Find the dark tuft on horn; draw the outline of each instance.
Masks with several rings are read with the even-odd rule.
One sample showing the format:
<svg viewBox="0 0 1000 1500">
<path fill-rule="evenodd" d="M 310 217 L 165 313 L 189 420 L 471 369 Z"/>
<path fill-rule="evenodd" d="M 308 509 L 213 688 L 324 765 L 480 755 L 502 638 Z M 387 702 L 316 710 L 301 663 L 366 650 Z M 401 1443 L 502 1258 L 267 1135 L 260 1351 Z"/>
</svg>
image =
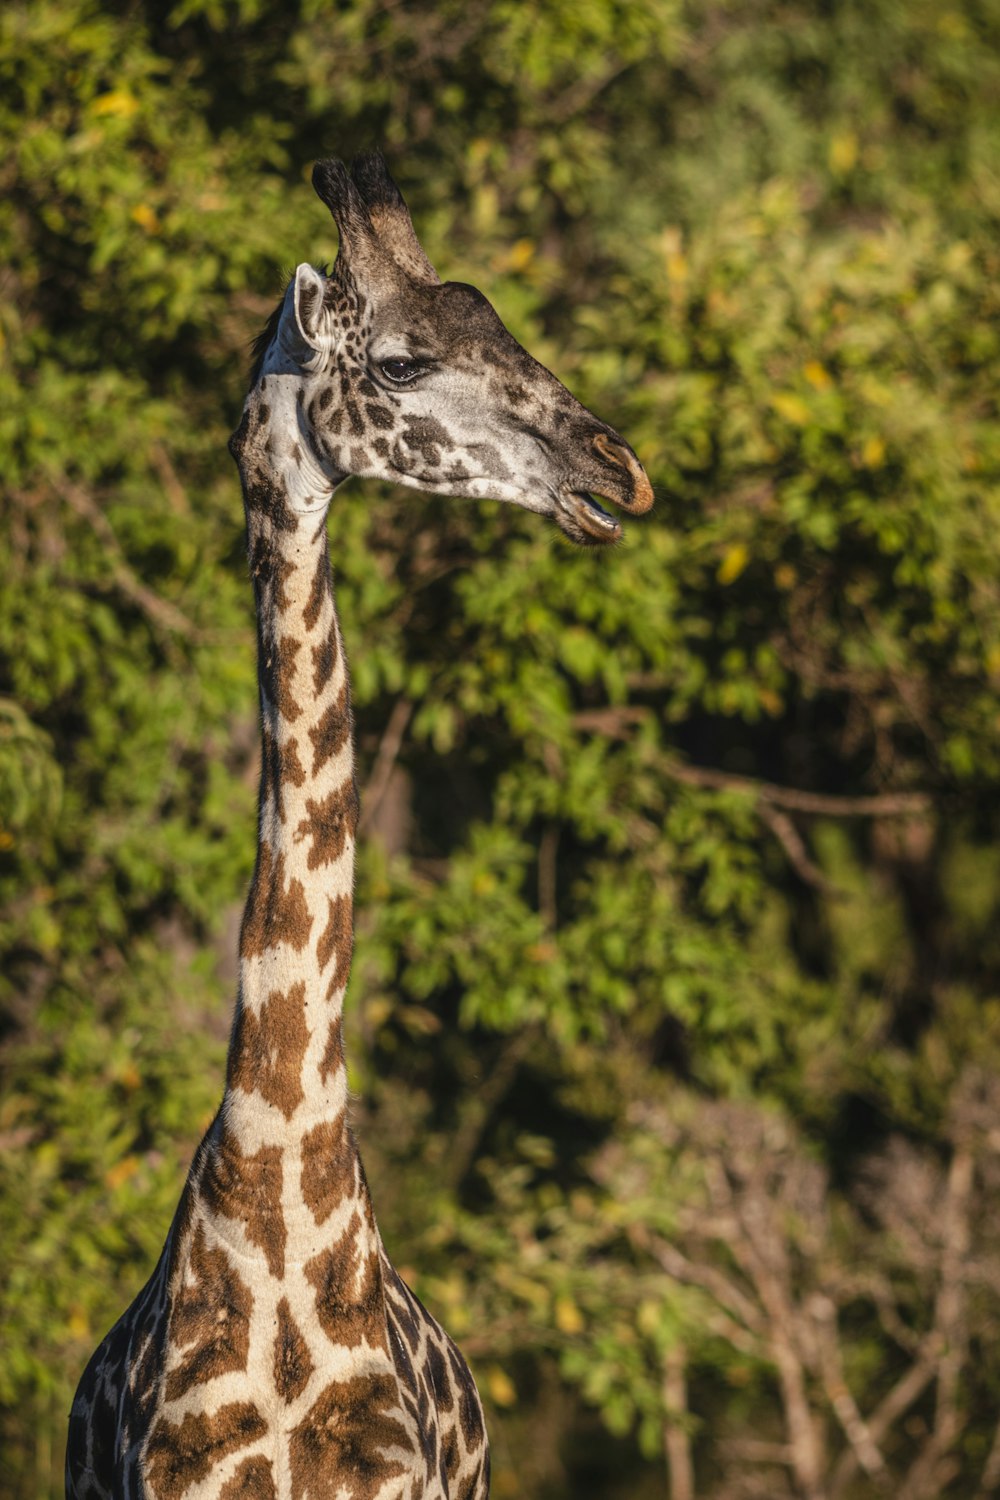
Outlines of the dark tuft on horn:
<svg viewBox="0 0 1000 1500">
<path fill-rule="evenodd" d="M 352 229 L 362 231 L 371 228 L 364 202 L 355 183 L 343 162 L 333 157 L 316 162 L 312 175 L 312 183 L 318 195 L 330 211 L 342 235 L 349 235 Z"/>
<path fill-rule="evenodd" d="M 389 171 L 382 153 L 377 149 L 358 154 L 351 163 L 351 176 L 361 196 L 369 210 L 376 210 L 380 208 L 405 208 L 404 199 Z"/>
<path fill-rule="evenodd" d="M 351 163 L 351 178 L 380 246 L 410 278 L 428 285 L 440 285 L 437 274 L 419 243 L 403 196 L 392 177 L 381 152 L 376 149 L 358 154 Z"/>
</svg>

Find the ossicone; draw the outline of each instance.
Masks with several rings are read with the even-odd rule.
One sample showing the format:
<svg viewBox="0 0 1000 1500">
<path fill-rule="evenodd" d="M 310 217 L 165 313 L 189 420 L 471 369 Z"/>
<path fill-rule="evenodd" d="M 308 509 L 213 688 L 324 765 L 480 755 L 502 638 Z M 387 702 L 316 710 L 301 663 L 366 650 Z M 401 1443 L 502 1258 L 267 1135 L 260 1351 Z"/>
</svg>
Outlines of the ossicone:
<svg viewBox="0 0 1000 1500">
<path fill-rule="evenodd" d="M 345 164 L 335 157 L 317 161 L 312 172 L 312 181 L 315 191 L 328 208 L 342 237 L 349 241 L 361 235 L 372 235 L 371 221 L 360 193 Z"/>
<path fill-rule="evenodd" d="M 429 285 L 440 285 L 436 271 L 419 243 L 403 196 L 390 173 L 384 157 L 378 149 L 356 154 L 348 172 L 343 163 L 335 159 L 318 162 L 312 179 L 319 195 L 330 209 L 352 253 L 356 253 L 363 234 L 370 246 L 393 263 L 411 279 Z"/>
<path fill-rule="evenodd" d="M 370 214 L 379 208 L 406 211 L 404 199 L 390 172 L 381 150 L 374 149 L 357 154 L 352 160 L 350 174 Z"/>
</svg>

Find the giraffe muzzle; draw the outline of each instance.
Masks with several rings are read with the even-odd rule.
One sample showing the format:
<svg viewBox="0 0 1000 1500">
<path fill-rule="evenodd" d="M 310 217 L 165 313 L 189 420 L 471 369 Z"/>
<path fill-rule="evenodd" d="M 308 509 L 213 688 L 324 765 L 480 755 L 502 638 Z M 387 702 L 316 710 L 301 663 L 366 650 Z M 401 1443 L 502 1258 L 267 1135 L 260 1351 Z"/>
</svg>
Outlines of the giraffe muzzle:
<svg viewBox="0 0 1000 1500">
<path fill-rule="evenodd" d="M 592 546 L 613 544 L 621 538 L 623 529 L 620 521 L 600 504 L 598 495 L 632 516 L 648 513 L 653 503 L 653 492 L 649 480 L 635 455 L 625 443 L 602 430 L 591 439 L 592 453 L 599 459 L 599 470 L 591 463 L 584 487 L 563 490 L 556 503 L 556 518 L 563 532 L 579 545 Z"/>
<path fill-rule="evenodd" d="M 605 464 L 611 467 L 616 482 L 607 497 L 628 514 L 641 515 L 648 513 L 652 506 L 654 497 L 651 483 L 633 451 L 623 442 L 601 431 L 593 438 L 593 448 Z M 628 494 L 622 492 L 623 482 L 628 488 Z"/>
</svg>

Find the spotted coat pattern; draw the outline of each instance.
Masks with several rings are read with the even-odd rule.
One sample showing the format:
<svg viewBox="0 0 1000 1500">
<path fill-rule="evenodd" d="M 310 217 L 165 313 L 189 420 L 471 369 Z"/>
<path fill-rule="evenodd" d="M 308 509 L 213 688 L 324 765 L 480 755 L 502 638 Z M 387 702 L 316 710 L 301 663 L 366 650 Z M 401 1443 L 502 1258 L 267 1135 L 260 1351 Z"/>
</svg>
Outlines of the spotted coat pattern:
<svg viewBox="0 0 1000 1500">
<path fill-rule="evenodd" d="M 146 1286 L 95 1352 L 80 1383 L 70 1420 L 66 1496 L 78 1500 L 486 1500 L 490 1460 L 480 1402 L 469 1370 L 455 1346 L 392 1269 L 380 1238 L 359 1154 L 350 1130 L 341 1018 L 353 944 L 353 867 L 358 813 L 348 674 L 332 590 L 325 517 L 334 489 L 348 473 L 372 473 L 448 493 L 485 493 L 523 505 L 543 491 L 564 531 L 592 523 L 580 506 L 559 515 L 559 496 L 594 487 L 635 512 L 649 507 L 648 481 L 628 447 L 517 346 L 480 294 L 462 287 L 449 299 L 419 247 L 401 199 L 379 158 L 368 157 L 349 174 L 337 163 L 320 164 L 316 185 L 338 219 L 342 248 L 332 277 L 301 266 L 263 337 L 243 417 L 231 445 L 241 471 L 257 617 L 262 753 L 257 861 L 240 932 L 240 981 L 222 1105 L 197 1154 L 158 1265 Z M 591 540 L 610 540 L 599 520 Z"/>
</svg>

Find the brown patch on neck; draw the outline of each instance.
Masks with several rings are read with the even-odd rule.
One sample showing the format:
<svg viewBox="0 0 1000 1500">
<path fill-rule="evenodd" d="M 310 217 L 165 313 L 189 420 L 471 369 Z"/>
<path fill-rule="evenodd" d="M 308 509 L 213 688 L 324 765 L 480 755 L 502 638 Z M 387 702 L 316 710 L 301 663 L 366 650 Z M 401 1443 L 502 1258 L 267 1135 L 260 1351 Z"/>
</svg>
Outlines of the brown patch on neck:
<svg viewBox="0 0 1000 1500">
<path fill-rule="evenodd" d="M 388 1349 L 386 1318 L 380 1262 L 377 1250 L 362 1244 L 363 1221 L 360 1212 L 356 1211 L 339 1242 L 315 1255 L 304 1267 L 305 1277 L 315 1289 L 317 1318 L 332 1342 L 354 1349 L 364 1341 L 373 1347 Z"/>
<path fill-rule="evenodd" d="M 284 742 L 272 733 L 266 719 L 262 727 L 262 793 L 271 795 L 281 823 L 285 822 L 284 788 L 287 784 L 299 789 L 304 783 L 307 775 L 299 759 L 297 742 L 294 738 Z"/>
<path fill-rule="evenodd" d="M 294 877 L 285 889 L 284 855 L 280 853 L 274 858 L 269 844 L 265 839 L 259 846 L 257 863 L 241 927 L 240 956 L 246 959 L 259 956 L 281 943 L 286 943 L 298 952 L 302 951 L 308 941 L 313 921 L 306 904 L 304 886 Z"/>
<path fill-rule="evenodd" d="M 142 1353 L 132 1368 L 130 1382 L 134 1422 L 145 1430 L 154 1412 L 160 1385 L 160 1378 L 163 1367 L 163 1357 L 166 1329 L 158 1308 L 151 1311 L 149 1315 L 153 1321 L 153 1335 L 146 1343 Z M 147 1308 L 137 1315 L 137 1323 L 149 1326 L 146 1320 Z"/>
<path fill-rule="evenodd" d="M 199 1225 L 194 1235 L 187 1259 L 186 1275 L 175 1295 L 169 1323 L 169 1344 L 187 1349 L 180 1364 L 167 1375 L 164 1392 L 166 1400 L 176 1400 L 191 1388 L 228 1371 L 245 1370 L 249 1347 L 249 1322 L 253 1299 L 249 1288 L 240 1278 L 224 1249 L 217 1245 L 210 1248 L 206 1245 L 204 1227 Z"/>
<path fill-rule="evenodd" d="M 311 1033 L 305 1022 L 305 982 L 300 980 L 286 992 L 272 990 L 257 1012 L 240 1004 L 229 1054 L 228 1084 L 249 1094 L 258 1093 L 269 1103 L 280 1109 L 286 1120 L 290 1119 L 305 1096 L 302 1085 L 302 1066 Z"/>
<path fill-rule="evenodd" d="M 287 1235 L 282 1208 L 283 1165 L 281 1148 L 264 1146 L 253 1156 L 243 1156 L 232 1134 L 224 1129 L 219 1140 L 211 1146 L 206 1155 L 199 1187 L 205 1206 L 211 1214 L 233 1219 L 244 1224 L 247 1239 L 263 1251 L 270 1273 L 278 1279 L 283 1278 L 285 1249 Z"/>
<path fill-rule="evenodd" d="M 303 643 L 286 635 L 278 639 L 269 638 L 261 643 L 261 673 L 265 692 L 270 703 L 276 707 L 286 722 L 293 723 L 303 711 L 292 694 L 292 683 L 296 674 L 295 659 Z"/>
<path fill-rule="evenodd" d="M 304 1389 L 314 1368 L 307 1344 L 293 1318 L 288 1300 L 283 1296 L 278 1303 L 278 1329 L 275 1337 L 273 1367 L 275 1387 L 279 1396 L 288 1404 L 297 1398 Z"/>
<path fill-rule="evenodd" d="M 264 1436 L 268 1424 L 254 1404 L 243 1402 L 224 1405 L 211 1414 L 187 1412 L 180 1424 L 173 1424 L 161 1417 L 155 1425 L 149 1438 L 145 1455 L 145 1477 L 157 1500 L 179 1500 L 191 1486 L 201 1481 L 227 1455 Z"/>
<path fill-rule="evenodd" d="M 454 1399 L 448 1374 L 445 1356 L 434 1339 L 430 1338 L 427 1345 L 426 1363 L 438 1412 L 450 1412 L 454 1406 Z"/>
<path fill-rule="evenodd" d="M 307 866 L 310 871 L 338 860 L 344 851 L 348 837 L 353 835 L 357 827 L 359 804 L 356 786 L 352 777 L 321 800 L 307 799 L 305 804 L 308 816 L 300 822 L 296 831 L 296 838 L 309 837 L 311 843 L 307 857 Z"/>
<path fill-rule="evenodd" d="M 338 637 L 332 629 L 320 642 L 312 647 L 314 693 L 318 697 L 331 679 L 338 654 Z"/>
<path fill-rule="evenodd" d="M 219 1500 L 277 1500 L 277 1494 L 274 1482 L 271 1461 L 261 1454 L 244 1460 L 223 1487 L 219 1494 Z"/>
<path fill-rule="evenodd" d="M 397 1333 L 402 1329 L 411 1354 L 415 1356 L 419 1351 L 421 1330 L 416 1310 L 419 1305 L 392 1265 L 386 1261 L 384 1269 L 387 1301 Z M 426 1349 L 427 1369 L 433 1380 L 433 1360 L 437 1350 L 432 1338 L 428 1338 Z M 439 1410 L 450 1410 L 450 1396 L 447 1406 L 438 1401 Z"/>
<path fill-rule="evenodd" d="M 327 547 L 324 545 L 319 556 L 307 603 L 303 612 L 303 620 L 307 630 L 312 631 L 317 623 L 324 603 L 332 597 L 332 581 Z"/>
<path fill-rule="evenodd" d="M 274 593 L 274 606 L 279 613 L 283 614 L 289 609 L 291 601 L 285 590 L 285 585 L 289 578 L 293 576 L 296 570 L 295 565 L 285 558 L 280 557 L 273 559 L 272 568 L 272 581 Z"/>
<path fill-rule="evenodd" d="M 335 701 L 327 706 L 316 725 L 309 729 L 308 733 L 314 749 L 312 776 L 315 777 L 325 764 L 340 752 L 351 736 L 352 723 L 347 676 Z"/>
<path fill-rule="evenodd" d="M 321 973 L 325 970 L 331 959 L 335 959 L 334 977 L 340 985 L 346 985 L 349 973 L 353 950 L 353 903 L 350 897 L 341 895 L 335 898 L 328 898 L 328 922 L 318 940 L 316 951 Z"/>
<path fill-rule="evenodd" d="M 83 1497 L 87 1500 L 95 1493 L 90 1481 L 92 1474 L 109 1475 L 113 1473 L 117 1452 L 116 1442 L 120 1417 L 117 1402 L 113 1402 L 107 1393 L 102 1367 L 96 1368 L 93 1358 L 85 1374 L 87 1406 L 81 1410 L 85 1391 L 82 1384 L 70 1415 L 67 1454 L 67 1495 Z"/>
<path fill-rule="evenodd" d="M 453 1344 L 448 1344 L 448 1356 L 454 1384 L 458 1397 L 459 1415 L 463 1438 L 467 1449 L 472 1453 L 485 1440 L 485 1426 L 479 1396 L 469 1368 Z"/>
<path fill-rule="evenodd" d="M 318 1225 L 322 1225 L 346 1197 L 354 1193 L 357 1182 L 356 1162 L 357 1150 L 351 1137 L 345 1128 L 344 1114 L 342 1110 L 333 1121 L 322 1122 L 304 1135 L 301 1147 L 301 1187 L 304 1200 Z"/>
<path fill-rule="evenodd" d="M 283 486 L 275 485 L 267 474 L 255 474 L 244 478 L 244 493 L 248 532 L 248 559 L 251 578 L 258 591 L 275 584 L 280 593 L 289 566 L 278 551 L 278 536 L 296 529 L 296 519 L 287 508 Z M 262 597 L 258 592 L 258 604 Z"/>
<path fill-rule="evenodd" d="M 398 1418 L 399 1400 L 396 1379 L 390 1374 L 368 1374 L 328 1385 L 290 1437 L 291 1500 L 336 1500 L 345 1494 L 352 1500 L 376 1500 L 387 1484 L 409 1471 L 399 1459 L 384 1456 L 393 1451 L 412 1452 L 413 1443 L 409 1433 Z"/>
<path fill-rule="evenodd" d="M 338 1015 L 330 1023 L 326 1046 L 319 1067 L 320 1081 L 325 1085 L 329 1076 L 342 1070 L 345 1065 L 341 1020 Z M 331 992 L 336 983 L 335 979 L 331 984 Z"/>
</svg>

